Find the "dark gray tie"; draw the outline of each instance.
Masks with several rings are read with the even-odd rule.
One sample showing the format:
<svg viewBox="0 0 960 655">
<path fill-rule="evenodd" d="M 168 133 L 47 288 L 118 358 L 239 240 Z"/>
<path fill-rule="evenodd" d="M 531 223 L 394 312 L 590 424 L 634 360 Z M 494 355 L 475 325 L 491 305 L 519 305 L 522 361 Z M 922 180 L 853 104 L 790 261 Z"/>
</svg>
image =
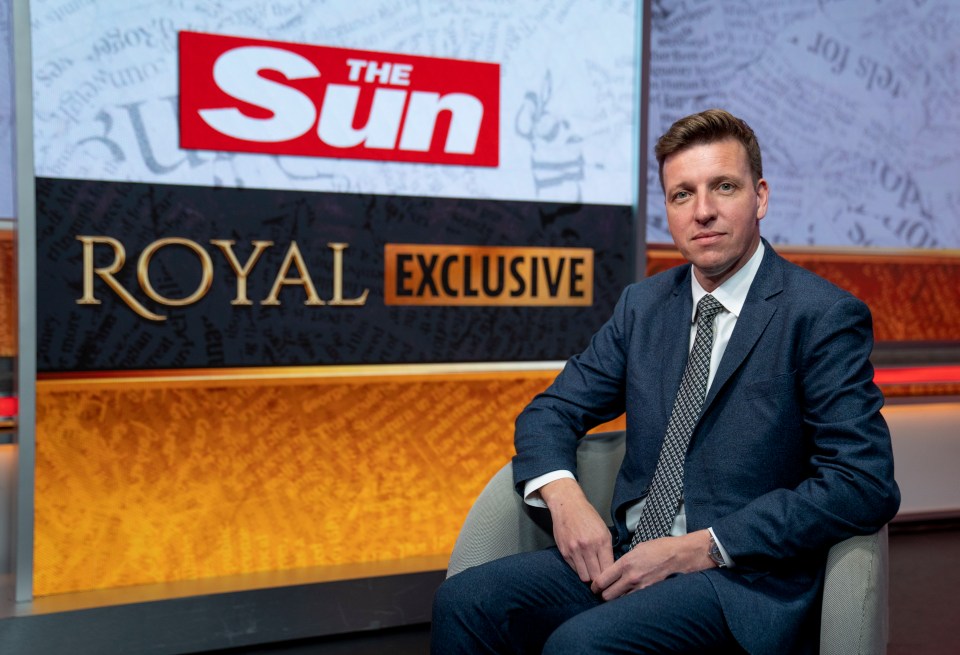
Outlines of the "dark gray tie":
<svg viewBox="0 0 960 655">
<path fill-rule="evenodd" d="M 714 334 L 713 319 L 724 307 L 709 293 L 699 301 L 697 308 L 697 326 L 695 340 L 688 358 L 645 505 L 641 510 L 640 519 L 631 541 L 631 548 L 644 541 L 666 536 L 669 532 L 677 514 L 683 489 L 683 470 L 685 455 L 692 432 L 699 418 L 706 393 Z"/>
</svg>

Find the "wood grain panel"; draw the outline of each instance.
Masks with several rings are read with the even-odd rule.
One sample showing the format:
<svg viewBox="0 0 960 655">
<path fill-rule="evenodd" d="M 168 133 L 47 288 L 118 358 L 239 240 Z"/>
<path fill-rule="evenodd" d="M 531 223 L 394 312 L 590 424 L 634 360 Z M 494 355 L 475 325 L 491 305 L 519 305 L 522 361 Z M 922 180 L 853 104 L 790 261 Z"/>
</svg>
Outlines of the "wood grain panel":
<svg viewBox="0 0 960 655">
<path fill-rule="evenodd" d="M 778 247 L 777 251 L 787 259 L 816 273 L 849 291 L 867 303 L 873 314 L 877 342 L 960 342 L 960 254 L 954 251 L 854 253 L 819 249 Z M 684 263 L 682 256 L 672 247 L 648 246 L 647 276 Z"/>
<path fill-rule="evenodd" d="M 542 378 L 488 381 L 351 384 L 193 389 L 124 389 L 39 392 L 36 482 L 35 586 L 37 595 L 300 567 L 380 561 L 449 553 L 468 508 L 492 474 L 512 456 L 512 421 L 528 400 L 547 385 Z"/>
<path fill-rule="evenodd" d="M 0 357 L 11 357 L 15 355 L 16 349 L 16 266 L 15 262 L 13 232 L 6 230 L 0 230 Z"/>
</svg>

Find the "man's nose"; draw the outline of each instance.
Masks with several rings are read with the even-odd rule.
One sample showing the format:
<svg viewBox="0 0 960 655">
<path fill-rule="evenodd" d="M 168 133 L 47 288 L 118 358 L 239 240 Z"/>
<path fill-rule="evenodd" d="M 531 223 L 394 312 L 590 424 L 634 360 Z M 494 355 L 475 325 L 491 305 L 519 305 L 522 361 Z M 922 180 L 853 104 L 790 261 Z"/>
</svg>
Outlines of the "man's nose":
<svg viewBox="0 0 960 655">
<path fill-rule="evenodd" d="M 701 223 L 706 223 L 712 220 L 716 217 L 716 207 L 709 194 L 701 193 L 696 196 L 694 208 L 694 219 Z"/>
</svg>

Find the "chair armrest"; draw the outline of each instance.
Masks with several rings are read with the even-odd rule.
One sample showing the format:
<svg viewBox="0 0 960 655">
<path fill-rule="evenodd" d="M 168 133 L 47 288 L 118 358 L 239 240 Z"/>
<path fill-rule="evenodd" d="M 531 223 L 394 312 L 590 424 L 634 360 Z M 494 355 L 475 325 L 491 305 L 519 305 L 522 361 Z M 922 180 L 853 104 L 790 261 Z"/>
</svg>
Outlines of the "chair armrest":
<svg viewBox="0 0 960 655">
<path fill-rule="evenodd" d="M 531 517 L 531 511 L 515 491 L 511 463 L 507 463 L 493 476 L 472 506 L 458 535 L 448 566 L 447 578 L 466 569 L 501 557 L 544 547 L 552 543 L 552 536 Z"/>
<path fill-rule="evenodd" d="M 828 554 L 821 620 L 820 655 L 881 655 L 886 653 L 889 632 L 888 615 L 888 541 L 887 526 L 874 534 L 853 537 L 833 546 Z"/>
<path fill-rule="evenodd" d="M 549 512 L 526 505 L 515 489 L 511 463 L 507 463 L 491 479 L 471 507 L 458 536 L 448 565 L 447 578 L 468 568 L 505 556 L 545 548 L 554 544 Z M 620 431 L 589 436 L 581 441 L 578 450 L 578 468 L 582 486 L 589 500 L 610 524 L 609 511 L 615 476 L 623 457 L 625 440 L 624 432 Z"/>
</svg>

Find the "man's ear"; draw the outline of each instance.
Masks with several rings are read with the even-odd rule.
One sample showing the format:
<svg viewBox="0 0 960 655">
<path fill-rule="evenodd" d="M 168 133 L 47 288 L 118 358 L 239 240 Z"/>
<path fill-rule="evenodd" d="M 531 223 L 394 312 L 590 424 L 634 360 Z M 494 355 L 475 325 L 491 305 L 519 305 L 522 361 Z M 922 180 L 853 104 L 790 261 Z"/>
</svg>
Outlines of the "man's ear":
<svg viewBox="0 0 960 655">
<path fill-rule="evenodd" d="M 756 191 L 758 197 L 757 218 L 758 221 L 762 219 L 766 215 L 768 206 L 769 188 L 766 180 L 762 178 L 757 182 Z"/>
</svg>

